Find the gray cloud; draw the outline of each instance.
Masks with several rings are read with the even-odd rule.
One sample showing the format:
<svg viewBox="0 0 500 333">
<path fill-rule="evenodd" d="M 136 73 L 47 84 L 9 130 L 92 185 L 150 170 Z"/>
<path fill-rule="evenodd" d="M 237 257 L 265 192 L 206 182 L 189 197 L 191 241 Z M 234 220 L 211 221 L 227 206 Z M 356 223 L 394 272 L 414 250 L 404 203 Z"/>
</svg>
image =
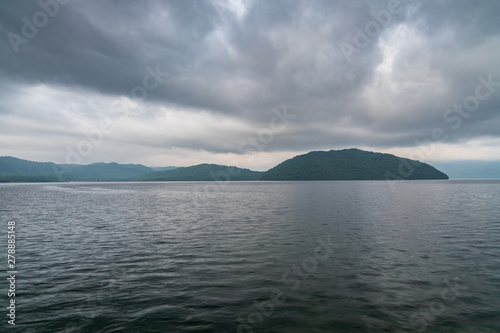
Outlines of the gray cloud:
<svg viewBox="0 0 500 333">
<path fill-rule="evenodd" d="M 119 96 L 131 97 L 132 89 L 143 82 L 148 66 L 168 74 L 157 88 L 151 90 L 140 106 L 125 118 L 145 125 L 127 138 L 119 120 L 115 120 L 118 129 L 106 138 L 117 145 L 138 144 L 154 149 L 165 147 L 203 150 L 214 153 L 239 153 L 237 144 L 270 123 L 273 108 L 285 104 L 295 117 L 284 132 L 277 133 L 264 149 L 271 151 L 303 151 L 338 147 L 367 146 L 376 148 L 411 147 L 418 140 L 428 139 L 435 127 L 446 131 L 447 143 L 459 143 L 476 138 L 499 136 L 500 88 L 480 103 L 477 110 L 464 117 L 457 129 L 451 127 L 459 121 L 442 118 L 446 111 L 475 93 L 481 78 L 492 74 L 496 82 L 500 81 L 498 62 L 500 54 L 500 1 L 401 1 L 399 13 L 393 14 L 378 31 L 365 31 L 375 21 L 374 12 L 381 16 L 389 10 L 391 1 L 275 1 L 255 0 L 242 2 L 225 0 L 201 1 L 150 1 L 146 0 L 72 1 L 67 4 L 43 0 L 50 12 L 58 4 L 57 12 L 35 31 L 25 27 L 27 19 L 32 24 L 41 7 L 38 1 L 8 1 L 0 2 L 0 130 L 11 123 L 13 116 L 28 123 L 36 121 L 44 125 L 36 130 L 28 126 L 17 133 L 25 135 L 29 132 L 43 141 L 53 124 L 54 133 L 62 133 L 75 140 L 82 134 L 75 130 L 80 125 L 93 126 L 109 114 L 106 105 Z M 191 130 L 194 125 L 183 122 L 185 136 L 160 134 L 167 123 L 161 121 L 172 108 L 192 114 L 208 114 L 214 119 L 229 119 L 235 123 L 249 125 L 244 130 L 217 129 L 215 133 Z M 39 103 L 28 104 L 31 87 L 43 86 L 56 91 L 72 91 L 75 96 L 88 94 L 95 102 L 75 97 L 71 102 L 57 96 L 50 105 L 52 112 Z M 358 48 L 348 62 L 341 45 L 348 45 Z M 14 33 L 25 41 L 13 48 L 8 33 Z M 358 28 L 365 32 L 365 46 L 356 45 Z M 147 123 L 153 130 L 141 132 Z M 58 127 L 58 121 L 65 126 L 65 130 Z"/>
</svg>

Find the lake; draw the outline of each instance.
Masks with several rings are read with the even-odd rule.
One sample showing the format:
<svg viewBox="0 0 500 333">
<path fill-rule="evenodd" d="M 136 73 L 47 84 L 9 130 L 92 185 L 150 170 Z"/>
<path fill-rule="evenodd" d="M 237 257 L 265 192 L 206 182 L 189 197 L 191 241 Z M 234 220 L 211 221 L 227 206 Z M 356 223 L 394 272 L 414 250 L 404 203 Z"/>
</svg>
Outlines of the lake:
<svg viewBox="0 0 500 333">
<path fill-rule="evenodd" d="M 360 332 L 500 332 L 500 181 L 450 181 L 412 181 L 388 183 L 383 181 L 255 182 L 49 183 L 0 185 L 0 212 L 4 236 L 0 237 L 2 249 L 7 257 L 7 221 L 15 221 L 16 243 L 16 325 L 5 332 Z M 3 302 L 2 327 L 7 327 L 8 280 L 0 285 Z M 5 259 L 1 270 L 9 270 Z"/>
</svg>

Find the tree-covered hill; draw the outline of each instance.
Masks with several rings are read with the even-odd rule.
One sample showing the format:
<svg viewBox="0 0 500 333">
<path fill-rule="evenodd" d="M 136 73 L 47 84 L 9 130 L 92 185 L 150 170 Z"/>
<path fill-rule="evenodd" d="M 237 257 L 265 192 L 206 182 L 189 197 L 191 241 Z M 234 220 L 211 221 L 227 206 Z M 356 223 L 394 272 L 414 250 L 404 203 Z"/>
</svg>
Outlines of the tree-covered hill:
<svg viewBox="0 0 500 333">
<path fill-rule="evenodd" d="M 262 174 L 262 172 L 253 171 L 232 166 L 227 166 L 212 164 L 202 164 L 188 167 L 180 167 L 172 170 L 168 170 L 147 174 L 139 178 L 139 180 L 173 181 L 229 181 L 252 180 L 258 180 Z"/>
<path fill-rule="evenodd" d="M 346 149 L 344 150 L 318 151 L 310 152 L 306 154 L 297 156 L 284 162 L 269 170 L 262 175 L 261 180 L 371 180 L 404 179 L 412 180 L 417 179 L 448 179 L 448 176 L 429 165 L 424 163 L 399 157 L 389 154 L 370 152 L 357 149 Z"/>
</svg>

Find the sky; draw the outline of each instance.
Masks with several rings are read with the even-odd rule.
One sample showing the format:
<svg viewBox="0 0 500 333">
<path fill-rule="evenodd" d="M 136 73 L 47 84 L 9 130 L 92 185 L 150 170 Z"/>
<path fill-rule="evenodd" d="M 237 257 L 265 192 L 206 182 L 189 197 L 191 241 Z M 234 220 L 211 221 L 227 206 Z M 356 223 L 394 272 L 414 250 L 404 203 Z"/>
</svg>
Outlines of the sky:
<svg viewBox="0 0 500 333">
<path fill-rule="evenodd" d="M 50 0 L 28 1 L 5 0 L 0 3 L 0 156 L 10 156 L 37 161 L 86 164 L 98 162 L 138 163 L 150 166 L 187 166 L 202 163 L 233 165 L 258 170 L 266 170 L 288 158 L 311 151 L 351 148 L 390 153 L 426 162 L 462 160 L 500 160 L 500 0 L 457 1 L 453 0 L 420 1 L 416 0 L 272 0 L 155 1 L 141 0 Z"/>
</svg>

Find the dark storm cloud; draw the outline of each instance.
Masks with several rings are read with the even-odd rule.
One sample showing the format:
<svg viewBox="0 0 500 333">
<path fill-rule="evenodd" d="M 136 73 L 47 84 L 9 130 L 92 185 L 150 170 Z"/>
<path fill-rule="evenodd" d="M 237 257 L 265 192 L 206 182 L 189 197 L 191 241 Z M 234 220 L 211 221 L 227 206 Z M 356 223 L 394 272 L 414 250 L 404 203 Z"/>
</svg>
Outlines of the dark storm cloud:
<svg viewBox="0 0 500 333">
<path fill-rule="evenodd" d="M 146 66 L 160 64 L 161 70 L 170 73 L 171 79 L 155 97 L 182 103 L 211 108 L 216 112 L 241 107 L 227 101 L 232 92 L 224 83 L 240 77 L 257 86 L 256 92 L 272 89 L 277 101 L 282 94 L 295 95 L 294 89 L 310 93 L 318 88 L 321 94 L 341 94 L 346 82 L 357 83 L 366 73 L 360 70 L 346 78 L 344 59 L 324 46 L 336 48 L 337 28 L 343 28 L 341 5 L 332 6 L 329 2 L 317 3 L 312 7 L 303 2 L 261 1 L 252 3 L 245 18 L 240 23 L 226 7 L 212 3 L 200 1 L 138 2 L 131 13 L 127 11 L 132 4 L 125 1 L 105 2 L 89 1 L 60 5 L 60 12 L 27 43 L 19 46 L 20 53 L 14 53 L 8 43 L 3 43 L 2 52 L 7 58 L 2 67 L 6 74 L 20 76 L 25 79 L 46 81 L 52 83 L 77 84 L 112 93 L 127 94 L 129 89 L 142 80 Z M 40 11 L 40 7 L 34 0 L 31 7 L 25 5 L 16 9 L 17 2 L 3 2 L 2 15 L 8 17 L 2 31 L 21 34 L 24 16 L 31 21 L 33 13 Z M 256 96 L 250 96 L 242 103 L 251 107 Z M 221 30 L 221 40 L 211 39 L 215 30 Z M 318 67 L 318 56 L 327 58 L 322 69 Z M 326 66 L 332 72 L 316 77 Z M 303 17 L 304 10 L 311 11 L 311 18 Z M 322 33 L 316 30 L 322 27 L 327 28 Z M 368 12 L 369 6 L 363 6 L 362 10 Z"/>
<path fill-rule="evenodd" d="M 0 113 L 13 112 L 7 91 L 26 85 L 42 84 L 95 92 L 111 96 L 130 96 L 132 88 L 142 83 L 149 67 L 164 73 L 162 85 L 148 93 L 147 101 L 151 106 L 172 105 L 227 116 L 258 126 L 266 126 L 276 105 L 286 104 L 290 113 L 296 116 L 287 131 L 281 133 L 265 148 L 271 150 L 307 150 L 319 148 L 368 145 L 379 147 L 413 146 L 416 139 L 426 139 L 436 126 L 445 129 L 448 142 L 458 142 L 480 136 L 498 136 L 500 97 L 500 88 L 479 104 L 478 110 L 463 118 L 458 129 L 451 128 L 459 121 L 446 121 L 443 114 L 456 103 L 462 103 L 481 84 L 478 78 L 493 74 L 494 81 L 500 81 L 498 66 L 500 43 L 499 1 L 401 1 L 384 26 L 367 37 L 370 22 L 377 22 L 375 16 L 387 13 L 396 0 L 378 1 L 243 1 L 177 1 L 118 0 L 114 1 L 74 1 L 58 5 L 57 12 L 29 38 L 22 33 L 27 20 L 32 24 L 36 14 L 43 9 L 38 1 L 3 1 L 0 5 L 0 41 L 2 101 Z M 214 151 L 232 151 L 229 146 L 195 137 L 182 139 L 183 145 Z M 357 49 L 347 60 L 345 44 Z M 25 40 L 12 42 L 12 32 Z M 379 69 L 390 58 L 387 71 Z M 365 35 L 360 41 L 357 28 Z M 42 0 L 45 5 L 58 2 Z"/>
</svg>

